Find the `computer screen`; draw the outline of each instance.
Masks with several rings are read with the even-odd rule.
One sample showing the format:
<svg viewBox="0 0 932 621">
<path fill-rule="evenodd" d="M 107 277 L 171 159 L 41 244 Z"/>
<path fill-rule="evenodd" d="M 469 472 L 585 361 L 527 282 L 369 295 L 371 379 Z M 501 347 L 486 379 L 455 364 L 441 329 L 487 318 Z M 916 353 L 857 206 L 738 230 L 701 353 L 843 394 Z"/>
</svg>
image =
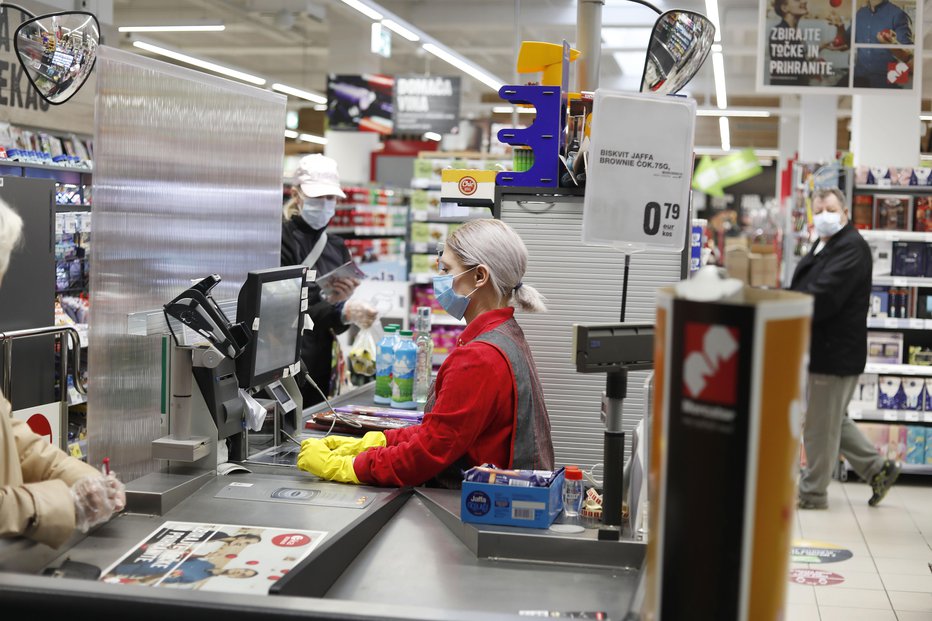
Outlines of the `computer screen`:
<svg viewBox="0 0 932 621">
<path fill-rule="evenodd" d="M 243 322 L 250 333 L 249 344 L 243 354 L 237 360 L 237 376 L 241 387 L 260 387 L 281 378 L 284 370 L 300 360 L 300 349 L 304 318 L 302 307 L 306 268 L 301 265 L 257 271 L 248 273 L 238 299 L 237 312 L 237 322 Z"/>
</svg>

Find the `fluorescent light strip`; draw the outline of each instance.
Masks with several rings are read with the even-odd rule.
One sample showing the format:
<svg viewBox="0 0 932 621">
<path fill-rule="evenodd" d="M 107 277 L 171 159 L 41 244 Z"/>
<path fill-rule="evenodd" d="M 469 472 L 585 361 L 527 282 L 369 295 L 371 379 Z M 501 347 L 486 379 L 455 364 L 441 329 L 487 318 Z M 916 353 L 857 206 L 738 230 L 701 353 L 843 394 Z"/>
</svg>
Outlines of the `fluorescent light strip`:
<svg viewBox="0 0 932 621">
<path fill-rule="evenodd" d="M 318 104 L 313 107 L 314 110 L 319 112 L 322 111 L 326 111 L 327 109 L 327 104 Z"/>
<path fill-rule="evenodd" d="M 716 104 L 719 109 L 727 109 L 727 99 L 725 83 L 725 71 L 723 57 L 721 52 L 715 52 L 712 56 L 715 89 L 716 93 Z"/>
<path fill-rule="evenodd" d="M 298 139 L 304 141 L 322 145 L 325 145 L 329 142 L 326 138 L 314 135 L 304 133 L 298 134 Z"/>
<path fill-rule="evenodd" d="M 134 41 L 132 46 L 188 64 L 247 82 L 259 86 L 265 85 L 267 81 L 262 78 L 226 67 L 215 63 L 203 60 L 165 48 L 147 43 L 142 41 Z"/>
<path fill-rule="evenodd" d="M 746 110 L 732 109 L 728 110 L 712 109 L 699 109 L 696 116 L 719 117 L 735 117 L 758 118 L 768 118 L 772 116 L 771 112 L 764 110 Z"/>
<path fill-rule="evenodd" d="M 411 42 L 416 42 L 420 40 L 420 36 L 405 27 L 390 19 L 383 19 L 381 23 L 385 28 L 387 28 Z"/>
<path fill-rule="evenodd" d="M 217 32 L 225 30 L 225 25 L 221 24 L 205 24 L 203 25 L 152 26 L 129 26 L 119 27 L 119 32 Z"/>
<path fill-rule="evenodd" d="M 932 121 L 932 114 L 920 114 L 920 120 L 923 121 Z"/>
<path fill-rule="evenodd" d="M 510 114 L 515 111 L 515 107 L 511 106 L 496 106 L 492 108 L 492 113 L 503 114 Z M 518 106 L 516 111 L 520 114 L 536 114 L 536 108 L 532 107 L 526 107 Z"/>
<path fill-rule="evenodd" d="M 382 20 L 383 15 L 370 7 L 359 0 L 342 0 L 343 3 L 347 5 L 373 20 L 378 21 Z"/>
<path fill-rule="evenodd" d="M 272 90 L 297 97 L 319 104 L 326 104 L 327 100 L 325 96 L 278 83 L 274 83 L 271 85 Z"/>
<path fill-rule="evenodd" d="M 423 138 L 428 140 L 437 141 L 437 142 L 441 141 L 442 137 L 441 135 L 435 132 L 426 132 L 423 136 Z"/>
<path fill-rule="evenodd" d="M 726 152 L 731 150 L 729 119 L 726 117 L 721 117 L 719 120 L 720 133 L 722 148 Z"/>
<path fill-rule="evenodd" d="M 714 39 L 716 43 L 721 41 L 721 30 L 719 16 L 718 4 L 717 0 L 705 0 L 706 10 L 706 17 L 711 21 L 715 28 Z"/>
<path fill-rule="evenodd" d="M 287 138 L 294 139 L 298 137 L 298 132 L 293 130 L 287 130 L 287 128 L 284 132 L 284 136 Z"/>
<path fill-rule="evenodd" d="M 497 92 L 504 85 L 495 78 L 484 73 L 460 57 L 456 56 L 432 43 L 426 43 L 422 47 L 427 51 L 485 84 Z"/>
</svg>

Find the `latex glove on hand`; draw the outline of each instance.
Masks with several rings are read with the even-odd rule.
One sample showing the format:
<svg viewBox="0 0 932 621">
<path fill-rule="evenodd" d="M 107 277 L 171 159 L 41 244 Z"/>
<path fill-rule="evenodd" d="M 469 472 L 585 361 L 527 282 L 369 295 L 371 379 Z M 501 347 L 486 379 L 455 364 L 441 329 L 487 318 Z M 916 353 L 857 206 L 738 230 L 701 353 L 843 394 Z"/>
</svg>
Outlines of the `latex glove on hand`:
<svg viewBox="0 0 932 621">
<path fill-rule="evenodd" d="M 337 455 L 320 439 L 311 439 L 302 441 L 296 467 L 324 479 L 344 483 L 360 484 L 353 467 L 354 455 Z"/>
<path fill-rule="evenodd" d="M 361 328 L 365 329 L 371 326 L 378 316 L 378 311 L 373 307 L 367 303 L 356 300 L 348 300 L 343 307 L 342 316 L 344 323 L 353 323 Z"/>
<path fill-rule="evenodd" d="M 369 431 L 362 438 L 334 435 L 327 436 L 321 440 L 332 452 L 334 455 L 343 456 L 355 456 L 370 448 L 386 446 L 386 438 L 383 432 L 375 431 Z"/>
<path fill-rule="evenodd" d="M 76 482 L 70 489 L 74 504 L 76 528 L 85 534 L 91 528 L 108 521 L 115 511 L 121 510 L 125 505 L 125 493 L 123 484 L 111 475 L 108 476 L 86 477 Z"/>
<path fill-rule="evenodd" d="M 334 304 L 348 300 L 360 283 L 359 279 L 349 278 L 334 278 L 332 285 L 332 290 L 327 297 L 327 301 Z"/>
</svg>

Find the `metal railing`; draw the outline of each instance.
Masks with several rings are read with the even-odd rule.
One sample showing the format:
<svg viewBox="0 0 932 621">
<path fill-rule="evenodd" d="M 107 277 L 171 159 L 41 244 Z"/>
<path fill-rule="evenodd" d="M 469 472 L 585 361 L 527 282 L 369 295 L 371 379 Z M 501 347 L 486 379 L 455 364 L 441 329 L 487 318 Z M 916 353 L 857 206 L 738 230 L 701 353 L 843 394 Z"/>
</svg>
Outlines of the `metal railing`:
<svg viewBox="0 0 932 621">
<path fill-rule="evenodd" d="M 12 403 L 11 394 L 12 382 L 13 340 L 45 336 L 53 336 L 59 344 L 59 387 L 61 410 L 59 436 L 60 449 L 67 450 L 68 424 L 68 394 L 69 356 L 71 360 L 72 374 L 75 389 L 82 395 L 86 395 L 86 388 L 80 376 L 81 346 L 79 333 L 73 327 L 63 326 L 52 326 L 48 327 L 0 332 L 0 368 L 2 368 L 2 381 L 0 387 L 3 397 Z M 65 341 L 66 335 L 70 344 L 70 356 Z"/>
</svg>

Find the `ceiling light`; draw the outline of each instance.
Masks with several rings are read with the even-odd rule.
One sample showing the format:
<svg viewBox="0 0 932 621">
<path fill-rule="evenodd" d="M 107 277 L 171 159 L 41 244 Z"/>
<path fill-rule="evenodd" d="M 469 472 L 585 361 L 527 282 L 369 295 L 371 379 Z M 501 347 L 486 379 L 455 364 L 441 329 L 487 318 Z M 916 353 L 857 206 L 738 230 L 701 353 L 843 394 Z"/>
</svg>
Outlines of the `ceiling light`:
<svg viewBox="0 0 932 621">
<path fill-rule="evenodd" d="M 714 52 L 722 52 L 723 50 L 722 45 L 719 43 L 714 43 L 711 47 L 711 51 Z"/>
<path fill-rule="evenodd" d="M 437 142 L 441 141 L 442 137 L 441 135 L 435 132 L 426 132 L 422 137 L 427 140 L 437 141 Z"/>
<path fill-rule="evenodd" d="M 921 114 L 920 116 L 920 120 L 923 121 L 932 121 L 932 114 Z"/>
<path fill-rule="evenodd" d="M 298 132 L 291 130 L 285 130 L 283 135 L 287 138 L 294 139 L 298 137 L 299 136 Z"/>
<path fill-rule="evenodd" d="M 313 143 L 322 145 L 326 145 L 328 141 L 326 138 L 314 135 L 302 133 L 297 136 L 300 140 Z"/>
<path fill-rule="evenodd" d="M 721 30 L 719 16 L 718 4 L 717 0 L 705 0 L 706 10 L 706 17 L 711 21 L 715 28 L 714 38 L 714 42 L 721 42 Z"/>
<path fill-rule="evenodd" d="M 492 113 L 503 114 L 510 114 L 515 112 L 515 107 L 511 106 L 496 106 L 492 108 Z M 520 114 L 536 114 L 536 108 L 532 107 L 528 107 L 518 106 L 516 111 Z"/>
<path fill-rule="evenodd" d="M 342 0 L 343 3 L 353 8 L 373 20 L 378 21 L 382 20 L 383 15 L 370 7 L 359 0 Z"/>
<path fill-rule="evenodd" d="M 757 118 L 768 118 L 772 116 L 771 112 L 766 110 L 748 110 L 730 109 L 726 110 L 718 109 L 699 109 L 696 116 L 721 117 L 734 117 Z"/>
<path fill-rule="evenodd" d="M 503 82 L 490 75 L 486 74 L 461 57 L 445 50 L 432 43 L 427 43 L 423 45 L 423 49 L 452 65 L 488 86 L 497 92 L 503 86 Z"/>
<path fill-rule="evenodd" d="M 314 103 L 321 104 L 326 104 L 327 100 L 325 96 L 278 83 L 273 83 L 271 89 L 283 93 L 308 100 Z"/>
<path fill-rule="evenodd" d="M 420 40 L 419 36 L 410 30 L 394 21 L 390 19 L 385 19 L 380 23 L 385 27 L 411 42 L 416 42 Z"/>
<path fill-rule="evenodd" d="M 720 117 L 719 122 L 721 143 L 723 151 L 731 151 L 729 119 L 726 117 Z"/>
<path fill-rule="evenodd" d="M 718 109 L 723 109 L 727 108 L 727 99 L 725 83 L 725 71 L 723 57 L 722 53 L 718 52 L 712 54 L 714 79 L 716 96 L 716 101 Z"/>
<path fill-rule="evenodd" d="M 327 104 L 318 104 L 312 108 L 316 111 L 326 111 L 327 109 Z"/>
<path fill-rule="evenodd" d="M 127 26 L 119 27 L 119 32 L 217 32 L 225 30 L 225 25 L 221 24 L 204 24 L 200 25 L 176 25 L 172 26 L 168 25 L 158 26 Z"/>
<path fill-rule="evenodd" d="M 141 41 L 134 41 L 132 46 L 188 64 L 260 86 L 266 84 L 266 80 L 262 78 L 208 61 L 203 60 L 162 47 L 154 45 Z"/>
</svg>

